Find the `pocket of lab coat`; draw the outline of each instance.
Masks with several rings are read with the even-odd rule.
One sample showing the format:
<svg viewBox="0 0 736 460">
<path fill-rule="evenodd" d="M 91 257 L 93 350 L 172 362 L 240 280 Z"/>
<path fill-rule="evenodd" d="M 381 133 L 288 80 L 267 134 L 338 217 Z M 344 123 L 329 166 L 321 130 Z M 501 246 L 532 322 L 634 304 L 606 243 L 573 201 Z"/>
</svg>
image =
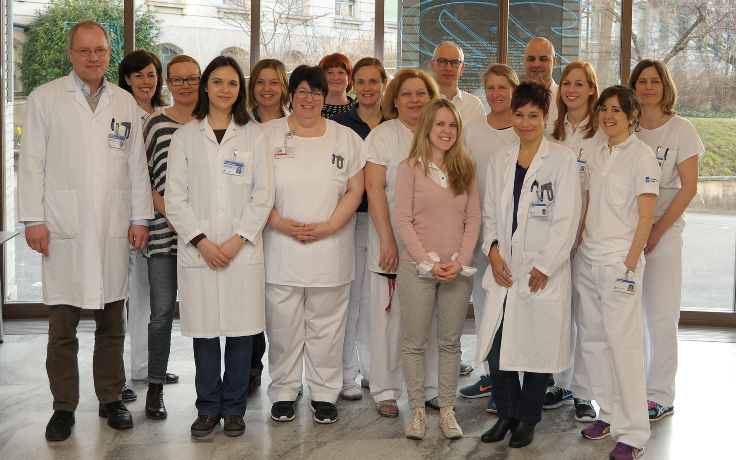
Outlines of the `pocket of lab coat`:
<svg viewBox="0 0 736 460">
<path fill-rule="evenodd" d="M 242 162 L 243 164 L 243 172 L 241 176 L 233 175 L 232 178 L 232 182 L 236 185 L 245 185 L 253 183 L 253 152 L 238 152 L 237 161 Z"/>
<path fill-rule="evenodd" d="M 559 274 L 553 274 L 548 277 L 546 285 L 544 289 L 539 289 L 536 293 L 532 293 L 529 286 L 529 282 L 531 277 L 530 273 L 533 268 L 533 262 L 537 254 L 535 253 L 524 252 L 522 259 L 522 270 L 521 279 L 519 287 L 519 292 L 522 299 L 534 301 L 556 301 L 560 299 L 561 295 L 561 291 L 560 276 L 554 276 Z"/>
<path fill-rule="evenodd" d="M 132 194 L 131 190 L 123 190 L 113 189 L 108 227 L 108 235 L 112 238 L 128 238 L 128 231 L 130 227 L 131 220 Z"/>
<path fill-rule="evenodd" d="M 179 268 L 202 268 L 206 267 L 209 268 L 204 258 L 200 254 L 197 248 L 190 243 L 184 245 L 180 238 L 177 247 L 177 260 Z M 201 230 L 206 236 L 209 230 L 209 223 L 207 220 L 198 222 L 198 223 Z"/>
<path fill-rule="evenodd" d="M 69 239 L 77 237 L 80 232 L 80 228 L 78 204 L 76 190 L 64 190 L 62 191 L 46 191 L 44 198 L 45 204 L 45 223 L 50 232 L 50 236 L 51 240 L 60 239 Z"/>
<path fill-rule="evenodd" d="M 606 194 L 608 202 L 613 206 L 623 206 L 627 201 L 630 179 L 628 178 L 609 174 L 606 180 Z"/>
</svg>

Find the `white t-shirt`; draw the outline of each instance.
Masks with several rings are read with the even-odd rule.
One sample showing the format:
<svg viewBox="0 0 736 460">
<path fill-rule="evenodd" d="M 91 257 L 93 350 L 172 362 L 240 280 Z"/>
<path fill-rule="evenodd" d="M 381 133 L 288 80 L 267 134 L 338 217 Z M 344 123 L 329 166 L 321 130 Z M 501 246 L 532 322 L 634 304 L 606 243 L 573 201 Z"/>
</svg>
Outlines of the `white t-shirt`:
<svg viewBox="0 0 736 460">
<path fill-rule="evenodd" d="M 274 207 L 282 218 L 308 224 L 328 222 L 347 189 L 348 179 L 361 171 L 365 164 L 365 148 L 362 139 L 350 129 L 328 120 L 324 136 L 309 138 L 294 136 L 287 140 L 287 146 L 294 149 L 293 158 L 274 157 L 275 183 L 276 187 Z M 354 280 L 354 224 L 348 223 L 335 234 L 317 242 L 303 244 L 267 226 L 263 231 L 266 275 L 265 279 L 267 283 L 304 287 L 329 287 L 342 285 Z M 283 147 L 289 127 L 286 118 L 281 118 L 262 125 L 268 137 L 272 156 L 277 147 Z"/>
<path fill-rule="evenodd" d="M 588 157 L 585 184 L 590 194 L 583 240 L 578 252 L 586 262 L 592 265 L 610 265 L 624 261 L 630 249 L 639 220 L 637 197 L 642 194 L 651 193 L 658 195 L 661 170 L 654 155 L 649 147 L 632 134 L 627 140 L 610 150 L 606 142 Z"/>
<path fill-rule="evenodd" d="M 484 117 L 464 127 L 463 134 L 463 141 L 466 148 L 473 159 L 476 167 L 476 176 L 479 189 L 481 203 L 481 209 L 483 209 L 483 202 L 487 180 L 488 165 L 492 156 L 499 151 L 505 151 L 514 143 L 519 141 L 518 137 L 512 127 L 499 130 L 492 128 Z"/>
<path fill-rule="evenodd" d="M 549 117 L 545 127 L 553 126 L 555 122 L 558 118 L 558 109 L 556 104 L 558 91 L 558 85 L 553 79 L 550 86 L 550 88 L 552 95 L 549 110 Z"/>
<path fill-rule="evenodd" d="M 653 130 L 642 129 L 637 134 L 638 138 L 649 146 L 662 163 L 662 177 L 660 185 L 660 194 L 657 199 L 655 210 L 655 223 L 662 216 L 671 203 L 674 197 L 681 187 L 681 182 L 677 166 L 684 161 L 696 155 L 700 158 L 705 155 L 705 148 L 698 134 L 690 121 L 678 116 L 674 116 L 662 126 Z M 684 213 L 671 227 L 681 234 L 686 224 Z"/>
<path fill-rule="evenodd" d="M 394 214 L 395 210 L 394 202 L 396 181 L 399 165 L 408 157 L 414 134 L 396 118 L 382 123 L 372 130 L 365 140 L 367 148 L 367 161 L 387 168 L 386 175 L 385 193 L 387 198 L 392 228 L 394 228 L 395 220 Z M 371 217 L 369 221 L 368 248 L 368 267 L 370 271 L 377 273 L 384 273 L 379 266 L 380 254 L 380 238 Z M 403 250 L 403 245 L 397 233 L 394 230 L 394 235 L 400 255 Z"/>
<path fill-rule="evenodd" d="M 485 108 L 479 98 L 467 92 L 458 89 L 457 94 L 453 97 L 451 101 L 457 108 L 465 126 L 477 120 L 486 116 Z M 446 99 L 445 95 L 440 94 L 440 98 Z"/>
<path fill-rule="evenodd" d="M 573 125 L 565 116 L 564 126 L 566 135 L 564 140 L 557 140 L 551 134 L 547 136 L 549 141 L 566 147 L 572 150 L 577 160 L 578 173 L 580 181 L 582 196 L 582 209 L 575 242 L 579 240 L 581 228 L 587 202 L 587 188 L 585 184 L 586 176 L 585 172 L 588 159 L 592 152 L 597 152 L 601 146 L 608 143 L 608 136 L 599 128 L 594 135 L 588 139 L 583 138 L 587 135 L 582 132 L 588 125 L 589 118 L 580 122 L 573 133 Z"/>
</svg>

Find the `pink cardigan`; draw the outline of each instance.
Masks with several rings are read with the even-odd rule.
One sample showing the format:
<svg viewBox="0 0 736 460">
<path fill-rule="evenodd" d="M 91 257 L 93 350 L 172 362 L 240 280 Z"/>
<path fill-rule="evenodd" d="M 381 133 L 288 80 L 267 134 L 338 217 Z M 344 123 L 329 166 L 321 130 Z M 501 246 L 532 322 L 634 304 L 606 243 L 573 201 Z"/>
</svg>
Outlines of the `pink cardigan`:
<svg viewBox="0 0 736 460">
<path fill-rule="evenodd" d="M 471 188 L 465 193 L 455 196 L 450 187 L 446 189 L 434 182 L 430 177 L 425 177 L 423 166 L 415 167 L 416 162 L 413 158 L 400 165 L 397 176 L 395 195 L 395 228 L 405 246 L 401 258 L 419 264 L 426 261 L 433 263 L 427 254 L 432 251 L 439 255 L 441 263 L 449 263 L 454 253 L 461 253 L 457 260 L 463 266 L 471 266 L 474 249 L 481 229 L 481 214 L 477 182 L 473 181 Z"/>
</svg>

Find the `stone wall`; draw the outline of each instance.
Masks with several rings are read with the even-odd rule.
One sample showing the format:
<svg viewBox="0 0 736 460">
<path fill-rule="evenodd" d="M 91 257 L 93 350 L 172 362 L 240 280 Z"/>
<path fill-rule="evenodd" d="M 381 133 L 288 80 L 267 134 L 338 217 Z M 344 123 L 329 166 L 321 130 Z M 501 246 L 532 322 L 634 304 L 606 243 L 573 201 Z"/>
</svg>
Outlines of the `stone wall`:
<svg viewBox="0 0 736 460">
<path fill-rule="evenodd" d="M 698 183 L 698 191 L 687 210 L 693 212 L 702 212 L 724 214 L 732 214 L 736 212 L 736 177 L 730 176 L 714 176 L 710 177 L 700 177 Z"/>
</svg>

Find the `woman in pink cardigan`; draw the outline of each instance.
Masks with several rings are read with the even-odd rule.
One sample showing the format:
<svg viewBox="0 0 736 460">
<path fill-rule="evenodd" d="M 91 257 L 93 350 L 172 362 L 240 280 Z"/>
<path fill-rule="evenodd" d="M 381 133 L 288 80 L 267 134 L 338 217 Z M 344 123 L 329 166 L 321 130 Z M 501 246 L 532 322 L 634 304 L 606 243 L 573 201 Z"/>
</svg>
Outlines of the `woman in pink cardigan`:
<svg viewBox="0 0 736 460">
<path fill-rule="evenodd" d="M 454 439 L 462 437 L 462 431 L 455 418 L 453 410 L 461 356 L 460 339 L 472 291 L 475 269 L 471 267 L 473 252 L 480 231 L 481 215 L 474 163 L 460 141 L 462 134 L 462 122 L 456 107 L 446 99 L 436 99 L 426 104 L 419 118 L 409 156 L 399 168 L 395 196 L 395 227 L 405 246 L 402 254 L 397 277 L 397 288 L 401 303 L 404 327 L 403 360 L 404 377 L 412 410 L 411 419 L 405 434 L 410 439 L 422 439 L 426 428 L 424 382 L 425 378 L 424 357 L 430 334 L 433 311 L 437 304 L 439 359 L 439 385 L 440 427 L 447 438 Z"/>
</svg>

